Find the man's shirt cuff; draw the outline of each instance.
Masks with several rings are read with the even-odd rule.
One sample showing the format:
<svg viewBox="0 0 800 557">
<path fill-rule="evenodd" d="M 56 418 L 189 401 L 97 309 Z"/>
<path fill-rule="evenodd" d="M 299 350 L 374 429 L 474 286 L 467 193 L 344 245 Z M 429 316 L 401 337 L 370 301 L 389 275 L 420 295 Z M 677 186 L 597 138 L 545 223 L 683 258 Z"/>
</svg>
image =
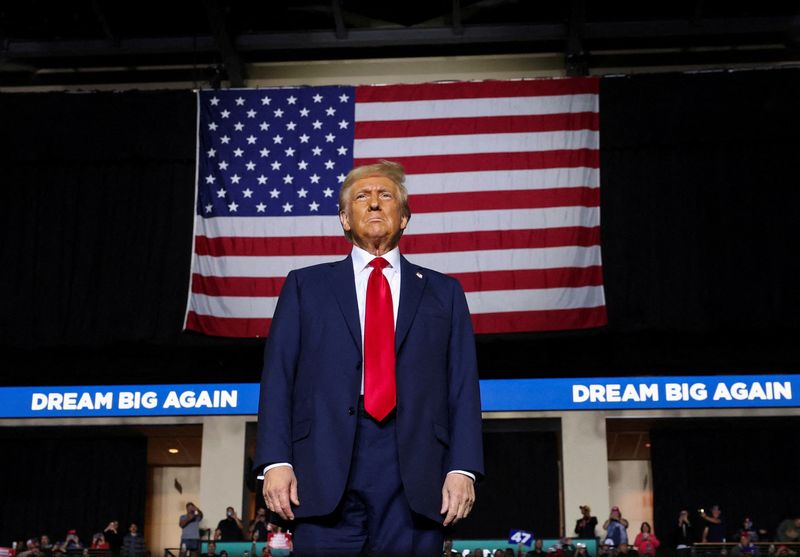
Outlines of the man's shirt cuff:
<svg viewBox="0 0 800 557">
<path fill-rule="evenodd" d="M 267 472 L 272 469 L 278 467 L 283 466 L 287 466 L 293 469 L 293 467 L 290 463 L 286 462 L 281 462 L 277 463 L 271 464 L 265 467 L 262 473 L 262 475 L 257 476 L 257 479 L 263 480 Z"/>
<path fill-rule="evenodd" d="M 448 472 L 448 476 L 450 474 L 456 473 L 461 474 L 467 476 L 473 480 L 473 482 L 476 481 L 476 477 L 473 473 L 463 470 L 452 470 Z"/>
</svg>

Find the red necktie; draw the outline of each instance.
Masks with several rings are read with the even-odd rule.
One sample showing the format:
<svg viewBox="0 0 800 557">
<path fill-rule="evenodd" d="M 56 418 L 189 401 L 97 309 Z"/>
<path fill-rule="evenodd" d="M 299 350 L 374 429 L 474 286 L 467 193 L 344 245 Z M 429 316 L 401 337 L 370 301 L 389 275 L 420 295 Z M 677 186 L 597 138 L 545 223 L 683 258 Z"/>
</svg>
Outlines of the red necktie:
<svg viewBox="0 0 800 557">
<path fill-rule="evenodd" d="M 364 334 L 364 401 L 365 409 L 375 420 L 382 421 L 396 405 L 395 352 L 394 319 L 392 297 L 390 286 L 382 271 L 389 263 L 384 259 L 379 257 L 372 260 L 369 265 L 373 267 L 368 280 L 367 289 Z"/>
</svg>

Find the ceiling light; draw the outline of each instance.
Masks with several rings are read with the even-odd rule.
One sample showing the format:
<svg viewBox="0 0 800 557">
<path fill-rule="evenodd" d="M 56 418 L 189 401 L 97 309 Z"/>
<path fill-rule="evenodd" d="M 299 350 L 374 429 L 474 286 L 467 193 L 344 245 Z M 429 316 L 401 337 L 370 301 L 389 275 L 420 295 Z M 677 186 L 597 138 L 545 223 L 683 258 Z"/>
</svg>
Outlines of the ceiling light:
<svg viewBox="0 0 800 557">
<path fill-rule="evenodd" d="M 171 454 L 175 454 L 179 453 L 179 450 L 176 448 L 169 448 L 168 451 Z"/>
</svg>

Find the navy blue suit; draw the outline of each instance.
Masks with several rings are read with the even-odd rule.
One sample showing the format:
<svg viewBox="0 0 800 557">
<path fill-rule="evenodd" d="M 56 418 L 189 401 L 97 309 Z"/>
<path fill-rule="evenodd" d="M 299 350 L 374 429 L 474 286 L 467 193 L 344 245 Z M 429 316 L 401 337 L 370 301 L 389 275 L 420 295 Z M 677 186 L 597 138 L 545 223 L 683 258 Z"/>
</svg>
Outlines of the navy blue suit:
<svg viewBox="0 0 800 557">
<path fill-rule="evenodd" d="M 266 349 L 261 388 L 256 463 L 291 462 L 297 478 L 300 504 L 294 511 L 296 518 L 329 515 L 339 506 L 348 483 L 356 436 L 362 369 L 361 333 L 351 257 L 341 261 L 317 265 L 289 273 L 276 307 Z M 447 471 L 468 470 L 480 477 L 483 473 L 480 402 L 474 340 L 466 300 L 459 283 L 451 277 L 414 265 L 401 257 L 400 299 L 396 323 L 396 360 L 397 406 L 394 417 L 399 471 L 406 500 L 413 511 L 441 523 L 441 490 Z"/>
</svg>

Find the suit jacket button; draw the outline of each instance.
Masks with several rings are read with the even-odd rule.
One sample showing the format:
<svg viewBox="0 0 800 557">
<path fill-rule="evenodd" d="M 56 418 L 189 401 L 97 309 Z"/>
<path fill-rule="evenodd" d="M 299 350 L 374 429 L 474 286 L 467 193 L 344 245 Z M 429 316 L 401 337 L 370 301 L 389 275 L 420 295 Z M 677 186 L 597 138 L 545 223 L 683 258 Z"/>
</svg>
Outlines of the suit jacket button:
<svg viewBox="0 0 800 557">
<path fill-rule="evenodd" d="M 352 416 L 353 415 L 355 414 L 355 408 L 353 407 L 349 407 L 348 410 L 348 415 Z"/>
</svg>

